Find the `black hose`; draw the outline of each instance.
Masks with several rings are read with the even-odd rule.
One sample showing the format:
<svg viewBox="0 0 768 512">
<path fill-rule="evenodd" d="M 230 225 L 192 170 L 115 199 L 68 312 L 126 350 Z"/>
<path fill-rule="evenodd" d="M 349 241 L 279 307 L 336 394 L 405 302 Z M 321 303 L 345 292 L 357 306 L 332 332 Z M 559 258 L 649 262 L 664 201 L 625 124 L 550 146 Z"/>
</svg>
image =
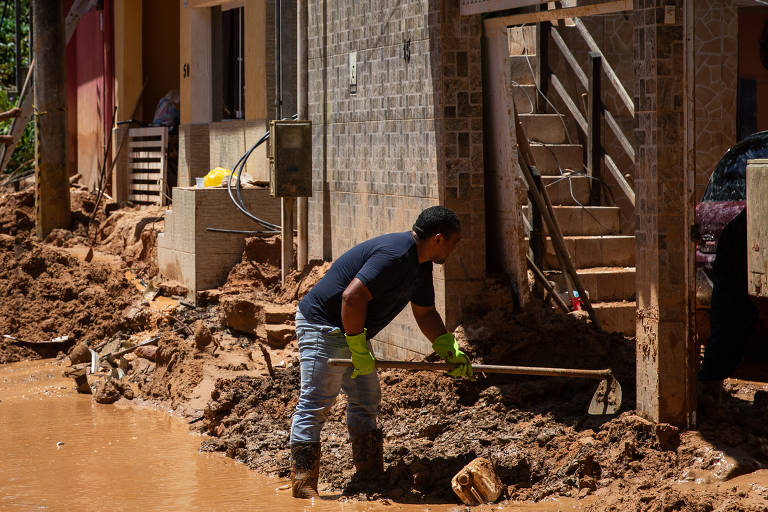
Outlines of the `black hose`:
<svg viewBox="0 0 768 512">
<path fill-rule="evenodd" d="M 239 158 L 232 170 L 227 179 L 227 188 L 230 199 L 241 212 L 249 218 L 260 224 L 269 230 L 281 231 L 281 226 L 266 221 L 255 216 L 247 210 L 241 192 L 241 176 L 247 160 L 255 149 L 261 144 L 269 139 L 270 135 L 268 130 L 250 149 Z M 236 188 L 237 199 L 232 192 L 232 177 L 236 177 L 235 190 Z M 294 114 L 289 118 L 284 118 L 284 120 L 290 119 L 294 120 L 298 118 L 298 114 Z"/>
</svg>

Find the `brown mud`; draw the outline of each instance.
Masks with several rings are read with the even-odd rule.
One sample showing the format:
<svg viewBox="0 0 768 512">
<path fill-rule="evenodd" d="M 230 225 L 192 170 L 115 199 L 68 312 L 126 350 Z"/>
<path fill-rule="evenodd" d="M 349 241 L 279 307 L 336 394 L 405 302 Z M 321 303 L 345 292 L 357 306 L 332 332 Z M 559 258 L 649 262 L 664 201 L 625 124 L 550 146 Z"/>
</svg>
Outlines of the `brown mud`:
<svg viewBox="0 0 768 512">
<path fill-rule="evenodd" d="M 703 396 L 697 430 L 682 432 L 668 425 L 655 425 L 634 414 L 634 341 L 617 334 L 596 332 L 585 320 L 534 306 L 515 312 L 508 289 L 498 280 L 488 279 L 489 304 L 472 311 L 454 334 L 476 363 L 613 369 L 623 388 L 623 406 L 618 416 L 596 417 L 585 414 L 597 382 L 565 378 L 481 375 L 473 382 L 425 372 L 381 371 L 383 397 L 379 421 L 385 435 L 385 479 L 366 496 L 347 490 L 354 469 L 344 421 L 346 403 L 342 394 L 332 409 L 324 429 L 320 489 L 323 494 L 351 493 L 360 498 L 420 503 L 458 503 L 450 487 L 450 478 L 472 459 L 480 455 L 492 460 L 505 487 L 502 500 L 530 503 L 557 497 L 583 498 L 586 511 L 627 510 L 692 511 L 768 510 L 768 483 L 752 472 L 768 467 L 768 385 L 731 380 L 722 391 Z M 330 264 L 316 261 L 281 287 L 278 262 L 281 241 L 275 237 L 248 239 L 242 261 L 233 268 L 225 285 L 198 295 L 199 307 L 185 307 L 167 296 L 185 294 L 178 286 L 157 280 L 155 239 L 162 226 L 162 209 L 121 209 L 108 212 L 102 205 L 89 232 L 82 221 L 91 215 L 95 197 L 73 189 L 73 231 L 57 231 L 42 242 L 33 235 L 31 192 L 7 193 L 0 200 L 0 290 L 6 298 L 0 306 L 0 333 L 35 342 L 70 335 L 72 342 L 59 348 L 75 359 L 75 345 L 105 351 L 135 344 L 158 335 L 157 347 L 148 346 L 128 355 L 127 376 L 100 391 L 107 401 L 143 398 L 159 402 L 195 421 L 191 427 L 206 434 L 201 449 L 222 452 L 260 472 L 287 478 L 289 468 L 288 440 L 291 416 L 298 398 L 299 376 L 296 342 L 291 330 L 296 303 L 326 271 Z M 44 349 L 0 339 L 0 363 L 54 355 L 58 349 Z M 149 302 L 125 274 L 127 267 L 146 282 L 155 278 L 164 298 Z M 93 240 L 94 258 L 83 256 Z M 250 311 L 248 318 L 237 317 L 237 312 Z"/>
</svg>

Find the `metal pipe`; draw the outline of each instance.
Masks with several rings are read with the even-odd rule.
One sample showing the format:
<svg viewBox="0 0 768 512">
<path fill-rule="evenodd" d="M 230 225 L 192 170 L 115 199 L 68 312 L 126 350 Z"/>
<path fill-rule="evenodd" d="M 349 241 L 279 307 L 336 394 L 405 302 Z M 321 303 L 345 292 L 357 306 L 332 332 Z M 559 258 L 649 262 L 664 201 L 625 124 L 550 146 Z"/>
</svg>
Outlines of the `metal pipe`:
<svg viewBox="0 0 768 512">
<path fill-rule="evenodd" d="M 274 4 L 275 14 L 275 101 L 275 119 L 282 119 L 282 65 L 281 61 L 282 37 L 282 0 L 275 0 Z"/>
<path fill-rule="evenodd" d="M 308 11 L 307 0 L 297 0 L 297 111 L 299 120 L 309 120 L 308 95 Z M 297 269 L 301 272 L 308 262 L 308 197 L 299 197 L 297 201 L 297 227 L 298 231 L 297 248 Z"/>
</svg>

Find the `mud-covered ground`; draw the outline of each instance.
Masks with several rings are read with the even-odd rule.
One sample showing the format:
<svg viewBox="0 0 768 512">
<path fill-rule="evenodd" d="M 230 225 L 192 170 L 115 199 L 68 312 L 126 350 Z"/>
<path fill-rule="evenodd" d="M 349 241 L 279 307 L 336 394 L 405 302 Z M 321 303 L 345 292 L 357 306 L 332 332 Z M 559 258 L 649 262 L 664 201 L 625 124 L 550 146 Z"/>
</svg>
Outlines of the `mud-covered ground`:
<svg viewBox="0 0 768 512">
<path fill-rule="evenodd" d="M 613 369 L 623 388 L 623 406 L 618 416 L 596 417 L 585 414 L 597 382 L 564 378 L 482 375 L 472 382 L 429 372 L 381 371 L 383 397 L 379 420 L 385 434 L 385 477 L 377 488 L 359 498 L 432 503 L 459 503 L 450 486 L 450 478 L 472 459 L 482 455 L 493 462 L 506 489 L 501 500 L 532 502 L 560 496 L 583 499 L 585 510 L 736 511 L 768 510 L 768 476 L 758 472 L 746 481 L 732 478 L 768 467 L 768 385 L 728 380 L 723 393 L 705 393 L 699 412 L 699 430 L 682 432 L 668 425 L 653 425 L 634 414 L 634 341 L 621 335 L 596 332 L 584 320 L 535 306 L 515 312 L 507 289 L 498 281 L 489 278 L 486 288 L 493 304 L 470 313 L 454 334 L 477 363 Z M 17 339 L 0 338 L 0 363 L 57 355 L 76 368 L 89 347 L 104 354 L 155 337 L 157 342 L 127 355 L 127 377 L 105 384 L 98 378 L 94 400 L 105 403 L 137 397 L 157 401 L 189 417 L 192 428 L 206 433 L 201 449 L 224 452 L 261 472 L 287 477 L 289 470 L 288 433 L 299 385 L 298 356 L 291 323 L 296 303 L 327 270 L 328 263 L 315 262 L 303 272 L 291 274 L 285 287 L 279 283 L 279 238 L 248 239 L 242 261 L 231 270 L 226 285 L 199 295 L 197 308 L 181 304 L 187 290 L 157 277 L 155 238 L 163 228 L 161 208 L 99 209 L 89 230 L 85 226 L 95 204 L 93 195 L 73 188 L 73 230 L 59 230 L 41 242 L 34 235 L 32 191 L 0 192 L 0 288 L 5 298 L 0 305 L 0 333 Z M 342 394 L 330 413 L 323 435 L 320 489 L 323 494 L 343 494 L 353 470 L 344 421 L 345 400 Z M 43 348 L 30 343 L 67 335 L 68 343 Z M 152 282 L 160 289 L 160 298 L 148 301 L 141 289 Z"/>
</svg>

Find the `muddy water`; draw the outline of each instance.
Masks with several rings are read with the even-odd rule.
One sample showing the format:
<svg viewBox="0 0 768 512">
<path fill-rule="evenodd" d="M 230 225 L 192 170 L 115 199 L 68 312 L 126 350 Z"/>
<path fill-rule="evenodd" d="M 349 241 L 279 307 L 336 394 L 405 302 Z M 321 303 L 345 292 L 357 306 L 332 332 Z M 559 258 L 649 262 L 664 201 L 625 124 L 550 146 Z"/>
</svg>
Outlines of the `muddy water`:
<svg viewBox="0 0 768 512">
<path fill-rule="evenodd" d="M 365 503 L 340 501 L 338 495 L 312 501 L 291 499 L 285 481 L 264 477 L 220 455 L 198 453 L 200 438 L 189 433 L 186 423 L 164 412 L 131 404 L 101 405 L 93 403 L 89 396 L 79 395 L 72 390 L 72 380 L 60 377 L 62 369 L 53 361 L 0 365 L 0 510 L 146 510 L 163 511 L 190 510 L 371 511 L 457 511 L 465 509 L 457 505 L 405 505 L 381 502 Z M 549 502 L 529 505 L 498 505 L 477 507 L 472 510 L 554 511 L 582 510 L 578 502 Z"/>
</svg>

